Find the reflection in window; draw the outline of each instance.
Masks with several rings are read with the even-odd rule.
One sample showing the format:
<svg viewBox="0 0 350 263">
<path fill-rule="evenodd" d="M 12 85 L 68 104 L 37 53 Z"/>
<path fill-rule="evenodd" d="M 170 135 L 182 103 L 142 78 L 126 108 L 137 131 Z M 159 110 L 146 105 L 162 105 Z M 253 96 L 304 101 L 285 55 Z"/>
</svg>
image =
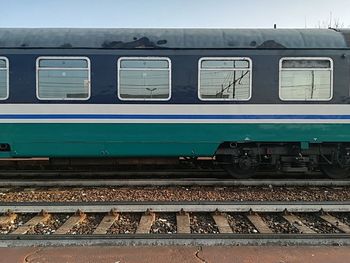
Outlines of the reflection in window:
<svg viewBox="0 0 350 263">
<path fill-rule="evenodd" d="M 135 59 L 129 58 L 122 58 L 119 62 L 119 73 L 118 90 L 120 99 L 145 100 L 166 100 L 170 98 L 170 87 L 171 85 L 170 80 L 171 68 L 170 61 L 165 58 L 139 58 Z"/>
<path fill-rule="evenodd" d="M 0 59 L 0 99 L 7 99 L 8 95 L 8 64 L 7 59 L 1 58 Z"/>
<path fill-rule="evenodd" d="M 234 59 L 236 58 L 228 59 L 229 58 L 221 59 L 205 59 L 200 59 L 199 80 L 199 95 L 201 99 L 210 100 L 249 100 L 251 91 L 251 62 L 247 59 Z"/>
<path fill-rule="evenodd" d="M 284 100 L 329 100 L 332 96 L 332 63 L 330 59 L 306 59 L 302 58 L 300 59 L 283 59 L 281 64 L 280 81 L 280 97 Z"/>
<path fill-rule="evenodd" d="M 88 99 L 90 95 L 90 75 L 89 62 L 87 58 L 73 58 L 75 59 L 67 58 L 62 59 L 58 58 L 44 58 L 39 60 L 37 71 L 38 76 L 37 85 L 38 98 L 43 99 L 68 100 L 80 100 Z"/>
</svg>

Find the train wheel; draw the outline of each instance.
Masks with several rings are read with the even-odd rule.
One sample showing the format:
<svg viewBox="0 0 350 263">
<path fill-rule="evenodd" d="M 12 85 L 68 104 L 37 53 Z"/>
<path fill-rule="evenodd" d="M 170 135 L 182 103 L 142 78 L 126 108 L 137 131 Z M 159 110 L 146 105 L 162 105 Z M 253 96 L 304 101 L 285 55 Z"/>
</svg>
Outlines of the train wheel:
<svg viewBox="0 0 350 263">
<path fill-rule="evenodd" d="M 322 165 L 320 168 L 323 173 L 329 177 L 335 179 L 342 179 L 349 178 L 350 176 L 350 168 L 345 168 L 334 165 Z"/>
<path fill-rule="evenodd" d="M 239 179 L 247 179 L 251 178 L 255 175 L 256 169 L 257 168 L 249 167 L 241 167 L 238 165 L 225 165 L 224 168 L 229 174 L 231 176 L 234 178 Z"/>
</svg>

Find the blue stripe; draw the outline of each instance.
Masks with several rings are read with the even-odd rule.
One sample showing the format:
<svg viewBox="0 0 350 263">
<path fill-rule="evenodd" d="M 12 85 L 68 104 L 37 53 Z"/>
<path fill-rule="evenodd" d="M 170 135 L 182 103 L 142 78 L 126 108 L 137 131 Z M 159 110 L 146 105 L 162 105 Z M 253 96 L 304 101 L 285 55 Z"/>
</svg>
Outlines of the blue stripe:
<svg viewBox="0 0 350 263">
<path fill-rule="evenodd" d="M 186 119 L 193 120 L 197 119 L 204 120 L 238 120 L 255 119 L 260 120 L 264 119 L 269 120 L 284 120 L 307 119 L 314 120 L 333 119 L 337 119 L 346 120 L 350 119 L 350 115 L 168 115 L 164 114 L 150 115 L 143 114 L 139 115 L 119 114 L 0 114 L 0 119 L 152 119 L 163 120 L 170 119 L 174 120 L 179 119 Z"/>
</svg>

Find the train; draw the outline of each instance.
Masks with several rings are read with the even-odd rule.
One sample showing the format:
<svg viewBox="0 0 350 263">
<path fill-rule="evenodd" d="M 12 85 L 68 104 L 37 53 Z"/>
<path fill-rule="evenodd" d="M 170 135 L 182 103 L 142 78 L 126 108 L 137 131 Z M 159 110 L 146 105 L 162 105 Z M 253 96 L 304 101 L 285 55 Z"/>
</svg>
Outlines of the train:
<svg viewBox="0 0 350 263">
<path fill-rule="evenodd" d="M 330 178 L 349 178 L 350 159 L 350 30 L 346 29 L 135 29 L 71 28 L 0 28 L 0 158 L 7 159 L 45 157 L 54 159 L 67 158 L 118 158 L 167 157 L 195 159 L 201 157 L 209 157 L 237 178 L 250 178 L 262 167 L 270 167 L 281 172 L 302 173 L 321 169 Z"/>
</svg>

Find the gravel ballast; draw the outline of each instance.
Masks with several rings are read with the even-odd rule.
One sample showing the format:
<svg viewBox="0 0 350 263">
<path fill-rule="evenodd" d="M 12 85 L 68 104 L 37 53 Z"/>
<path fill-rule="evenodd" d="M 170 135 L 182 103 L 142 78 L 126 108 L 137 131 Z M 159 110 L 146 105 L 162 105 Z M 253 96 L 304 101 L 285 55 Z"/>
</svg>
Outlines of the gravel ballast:
<svg viewBox="0 0 350 263">
<path fill-rule="evenodd" d="M 264 221 L 270 228 L 275 233 L 279 233 L 294 234 L 299 233 L 298 229 L 293 225 L 289 223 L 284 219 L 283 219 L 282 215 L 276 214 L 261 214 Z"/>
<path fill-rule="evenodd" d="M 176 224 L 176 215 L 174 214 L 170 214 L 162 213 L 160 214 L 156 214 L 156 218 L 151 228 L 151 233 L 160 234 L 172 234 L 176 233 L 177 229 Z"/>
<path fill-rule="evenodd" d="M 238 214 L 228 213 L 227 215 L 227 219 L 234 233 L 244 234 L 253 233 L 258 233 L 257 229 L 253 226 L 245 216 L 244 214 Z"/>
<path fill-rule="evenodd" d="M 117 221 L 108 229 L 107 233 L 110 234 L 134 234 L 136 231 L 139 222 L 141 217 L 141 213 L 121 213 L 118 221 Z"/>
<path fill-rule="evenodd" d="M 339 233 L 342 231 L 340 231 L 329 223 L 325 221 L 320 218 L 315 214 L 299 213 L 295 215 L 298 215 L 302 223 L 309 227 L 309 228 L 317 233 L 325 233 L 330 234 L 335 233 Z"/>
<path fill-rule="evenodd" d="M 28 221 L 36 215 L 34 214 L 19 214 L 15 220 L 9 225 L 1 227 L 0 230 L 0 234 L 7 234 L 12 232 L 19 227 L 23 225 Z"/>
<path fill-rule="evenodd" d="M 54 234 L 55 232 L 71 215 L 67 214 L 55 214 L 46 222 L 40 223 L 26 233 L 27 234 L 44 234 L 42 235 Z"/>
<path fill-rule="evenodd" d="M 103 218 L 103 215 L 97 214 L 98 215 L 92 214 L 91 215 L 87 215 L 85 220 L 79 224 L 75 225 L 68 233 L 69 234 L 75 235 L 80 234 L 92 234 L 95 229 Z"/>
<path fill-rule="evenodd" d="M 106 201 L 350 201 L 350 187 L 263 187 L 200 187 L 195 187 L 113 187 L 91 188 L 38 188 L 27 191 L 18 188 L 7 191 L 0 191 L 0 202 L 83 202 Z"/>
<path fill-rule="evenodd" d="M 190 215 L 190 223 L 191 233 L 208 234 L 215 234 L 219 233 L 219 232 L 218 228 L 213 219 L 209 214 L 199 213 L 194 213 Z"/>
</svg>

